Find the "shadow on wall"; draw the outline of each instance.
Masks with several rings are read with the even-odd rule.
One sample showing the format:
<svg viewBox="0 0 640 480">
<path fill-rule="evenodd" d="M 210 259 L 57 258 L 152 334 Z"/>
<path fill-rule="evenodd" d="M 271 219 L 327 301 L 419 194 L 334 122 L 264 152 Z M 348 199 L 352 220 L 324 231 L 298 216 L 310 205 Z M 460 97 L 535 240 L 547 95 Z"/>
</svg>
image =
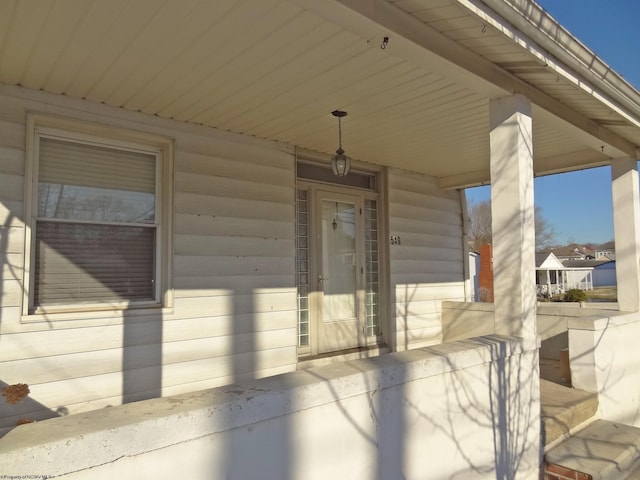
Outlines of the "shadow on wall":
<svg viewBox="0 0 640 480">
<path fill-rule="evenodd" d="M 348 403 L 350 399 L 341 395 L 332 384 L 335 378 L 326 377 L 312 369 L 305 371 L 326 384 L 332 396 L 335 415 L 342 418 L 332 418 L 331 422 L 350 426 L 350 430 L 363 439 L 362 444 L 368 445 L 375 453 L 376 462 L 374 475 L 371 479 L 380 480 L 403 479 L 408 477 L 405 470 L 406 446 L 406 415 L 407 396 L 404 391 L 406 375 L 406 362 L 398 360 L 392 355 L 385 355 L 383 360 L 384 368 L 380 368 L 379 364 L 382 357 L 375 359 L 362 359 L 350 363 L 349 367 L 362 372 L 362 377 L 366 393 L 366 408 L 354 410 L 352 405 L 350 410 L 343 403 Z M 361 365 L 374 362 L 376 374 L 372 375 Z M 367 471 L 366 463 L 361 457 L 362 471 Z"/>
<path fill-rule="evenodd" d="M 537 398 L 539 390 L 539 381 L 537 373 L 537 355 L 529 354 L 520 355 L 506 350 L 511 346 L 506 342 L 498 342 L 488 337 L 475 339 L 489 346 L 492 354 L 490 363 L 480 377 L 470 381 L 462 365 L 457 365 L 446 357 L 453 374 L 445 376 L 444 398 L 432 401 L 434 407 L 440 404 L 448 406 L 446 410 L 420 408 L 409 404 L 413 408 L 439 432 L 445 435 L 455 444 L 458 453 L 468 465 L 470 471 L 486 475 L 493 472 L 497 480 L 512 480 L 518 472 L 531 470 L 536 465 L 522 465 L 532 448 L 537 448 L 540 429 L 539 405 L 529 394 Z M 476 464 L 469 454 L 479 447 L 473 443 L 473 435 L 455 426 L 455 421 L 460 422 L 461 415 L 470 428 L 491 429 L 493 433 L 493 444 L 494 462 L 492 467 Z M 450 475 L 451 480 L 468 478 L 469 469 Z M 438 352 L 438 347 L 428 347 L 424 350 Z"/>
<path fill-rule="evenodd" d="M 0 427 L 0 438 L 17 425 L 66 415 L 67 411 L 63 406 L 54 411 L 29 397 L 29 386 L 25 383 L 8 384 L 0 379 L 0 418 L 5 419 L 6 427 Z M 14 235 L 16 230 L 23 230 L 22 226 L 15 228 L 14 223 L 22 223 L 21 219 L 9 213 L 0 226 L 0 249 L 2 261 L 0 265 L 0 270 L 9 273 L 0 280 L 0 330 L 2 330 L 3 314 L 3 307 L 9 307 L 14 305 L 4 305 L 6 299 L 13 297 L 11 290 L 7 290 L 7 281 L 15 282 L 20 284 L 19 293 L 19 299 L 24 295 L 24 289 L 21 284 L 22 280 L 22 266 L 12 263 L 11 254 L 23 255 L 21 249 L 12 250 L 10 240 Z M 0 333 L 0 349 L 4 340 Z M 27 382 L 27 377 L 22 381 Z"/>
</svg>

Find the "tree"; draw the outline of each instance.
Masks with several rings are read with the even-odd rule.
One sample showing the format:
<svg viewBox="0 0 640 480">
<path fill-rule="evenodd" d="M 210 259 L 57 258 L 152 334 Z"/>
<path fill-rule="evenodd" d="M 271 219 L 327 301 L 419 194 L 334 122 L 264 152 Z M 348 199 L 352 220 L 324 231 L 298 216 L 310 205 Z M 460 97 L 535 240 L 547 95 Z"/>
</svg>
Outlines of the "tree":
<svg viewBox="0 0 640 480">
<path fill-rule="evenodd" d="M 556 231 L 554 226 L 543 216 L 541 207 L 536 206 L 534 210 L 535 236 L 535 244 L 537 250 L 550 247 L 554 245 L 556 241 Z"/>
<path fill-rule="evenodd" d="M 489 201 L 481 201 L 479 202 L 470 202 L 468 205 L 468 213 L 470 222 L 469 231 L 469 238 L 470 250 L 478 252 L 480 245 L 489 244 L 492 242 L 492 228 L 491 205 Z"/>
<path fill-rule="evenodd" d="M 468 206 L 468 213 L 470 221 L 469 236 L 469 243 L 471 251 L 478 251 L 480 246 L 484 244 L 492 243 L 491 212 L 491 205 L 489 200 L 475 202 L 470 202 Z M 536 249 L 539 249 L 551 246 L 555 242 L 556 230 L 543 215 L 540 207 L 536 206 L 534 210 L 535 220 L 535 239 Z"/>
</svg>

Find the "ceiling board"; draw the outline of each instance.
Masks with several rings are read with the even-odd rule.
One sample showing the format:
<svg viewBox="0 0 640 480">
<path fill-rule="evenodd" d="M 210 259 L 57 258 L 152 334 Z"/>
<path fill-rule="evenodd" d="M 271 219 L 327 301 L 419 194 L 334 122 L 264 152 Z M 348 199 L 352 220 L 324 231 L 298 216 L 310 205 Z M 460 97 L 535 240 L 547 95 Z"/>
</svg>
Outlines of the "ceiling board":
<svg viewBox="0 0 640 480">
<path fill-rule="evenodd" d="M 469 62 L 465 71 L 444 53 L 475 59 L 493 74 L 520 81 L 519 88 L 546 94 L 579 118 L 583 117 L 636 144 L 640 142 L 638 129 L 624 126 L 629 122 L 592 96 L 544 67 L 543 62 L 454 0 L 398 0 L 382 19 L 392 18 L 413 29 L 408 37 L 358 16 L 340 1 L 311 2 L 304 0 L 108 0 L 40 0 L 36 2 L 0 1 L 0 82 L 57 93 L 158 116 L 246 134 L 330 154 L 337 148 L 334 109 L 346 110 L 343 142 L 348 153 L 358 160 L 404 168 L 437 176 L 465 175 L 471 179 L 488 170 L 488 96 L 507 91 L 503 85 L 490 85 Z M 602 161 L 601 141 L 534 105 L 534 150 L 543 159 L 554 159 L 552 167 L 577 166 L 581 154 L 587 162 Z M 433 37 L 433 31 L 439 32 L 440 51 L 418 40 Z M 386 49 L 379 48 L 384 35 L 391 37 Z M 387 8 L 390 3 L 372 0 L 374 4 Z M 580 152 L 596 149 L 593 158 Z"/>
</svg>

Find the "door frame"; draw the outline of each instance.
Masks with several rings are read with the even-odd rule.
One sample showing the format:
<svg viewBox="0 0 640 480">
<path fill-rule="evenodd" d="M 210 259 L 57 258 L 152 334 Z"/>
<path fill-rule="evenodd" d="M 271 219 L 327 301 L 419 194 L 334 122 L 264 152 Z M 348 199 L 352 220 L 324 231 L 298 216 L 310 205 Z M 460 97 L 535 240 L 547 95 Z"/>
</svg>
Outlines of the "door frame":
<svg viewBox="0 0 640 480">
<path fill-rule="evenodd" d="M 390 323 L 388 277 L 388 245 L 384 240 L 387 236 L 388 229 L 386 211 L 384 204 L 384 171 L 380 168 L 373 169 L 363 169 L 364 175 L 375 176 L 377 188 L 371 189 L 331 184 L 326 181 L 317 181 L 307 178 L 296 177 L 296 191 L 303 190 L 307 191 L 308 212 L 308 237 L 309 259 L 308 264 L 309 286 L 308 304 L 309 308 L 318 301 L 317 288 L 317 262 L 313 256 L 318 250 L 316 229 L 318 224 L 317 195 L 317 190 L 337 195 L 360 196 L 363 203 L 367 200 L 372 200 L 376 202 L 377 225 L 378 285 L 378 335 L 374 336 L 364 335 L 366 346 L 391 346 L 391 333 L 392 327 Z M 298 357 L 312 357 L 318 355 L 318 340 L 317 322 L 309 320 L 308 328 L 309 338 L 308 345 L 298 345 Z M 339 355 L 344 351 L 337 351 L 326 355 Z M 327 165 L 321 166 L 330 169 Z"/>
</svg>

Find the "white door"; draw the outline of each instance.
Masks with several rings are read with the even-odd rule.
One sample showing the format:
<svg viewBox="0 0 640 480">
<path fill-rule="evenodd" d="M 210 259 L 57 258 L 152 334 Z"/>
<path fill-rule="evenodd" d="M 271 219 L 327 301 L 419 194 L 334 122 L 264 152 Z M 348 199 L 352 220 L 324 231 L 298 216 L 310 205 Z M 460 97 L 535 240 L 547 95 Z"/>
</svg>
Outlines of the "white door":
<svg viewBox="0 0 640 480">
<path fill-rule="evenodd" d="M 317 210 L 316 243 L 317 300 L 315 304 L 315 313 L 318 353 L 322 353 L 364 346 L 366 340 L 363 330 L 363 294 L 362 290 L 363 272 L 363 239 L 362 200 L 359 196 L 318 191 L 316 201 Z"/>
</svg>

